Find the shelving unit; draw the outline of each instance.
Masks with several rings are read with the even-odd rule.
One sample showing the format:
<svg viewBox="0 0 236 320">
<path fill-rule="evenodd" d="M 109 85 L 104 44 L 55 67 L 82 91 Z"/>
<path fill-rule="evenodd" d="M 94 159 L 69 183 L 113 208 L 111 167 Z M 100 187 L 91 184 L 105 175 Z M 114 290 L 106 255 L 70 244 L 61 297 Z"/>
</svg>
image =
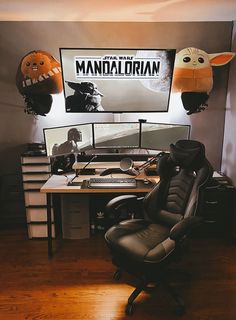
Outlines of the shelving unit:
<svg viewBox="0 0 236 320">
<path fill-rule="evenodd" d="M 46 156 L 42 156 L 24 153 L 21 157 L 22 178 L 23 182 L 24 196 L 26 212 L 26 217 L 28 229 L 28 235 L 29 239 L 40 238 L 47 238 L 47 208 L 46 195 L 41 193 L 40 194 L 40 189 L 47 180 L 51 175 L 51 169 L 50 158 Z M 52 235 L 55 239 L 54 213 L 52 209 Z"/>
</svg>

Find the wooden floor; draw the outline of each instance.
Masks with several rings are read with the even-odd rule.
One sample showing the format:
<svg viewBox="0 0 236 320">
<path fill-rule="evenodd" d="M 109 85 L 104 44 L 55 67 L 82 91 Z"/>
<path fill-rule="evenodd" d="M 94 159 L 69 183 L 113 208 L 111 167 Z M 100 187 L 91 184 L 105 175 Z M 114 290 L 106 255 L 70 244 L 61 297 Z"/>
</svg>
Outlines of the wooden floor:
<svg viewBox="0 0 236 320">
<path fill-rule="evenodd" d="M 135 310 L 133 316 L 126 316 L 124 310 L 127 298 L 134 288 L 135 279 L 125 274 L 118 283 L 111 278 L 115 269 L 110 262 L 110 257 L 102 236 L 96 236 L 88 240 L 54 240 L 54 248 L 55 256 L 51 259 L 47 258 L 47 242 L 42 240 L 28 240 L 26 230 L 22 229 L 0 230 L 0 320 L 58 320 L 111 320 L 132 319 L 149 320 L 154 319 L 167 320 L 180 318 L 174 314 L 173 303 L 158 287 L 152 295 L 145 292 L 138 297 L 135 304 Z M 175 284 L 185 301 L 187 308 L 187 313 L 180 319 L 195 320 L 236 320 L 236 244 L 227 244 L 218 239 L 191 239 L 191 250 L 181 264 L 183 268 L 191 271 L 193 275 L 191 282 L 179 283 Z"/>
</svg>

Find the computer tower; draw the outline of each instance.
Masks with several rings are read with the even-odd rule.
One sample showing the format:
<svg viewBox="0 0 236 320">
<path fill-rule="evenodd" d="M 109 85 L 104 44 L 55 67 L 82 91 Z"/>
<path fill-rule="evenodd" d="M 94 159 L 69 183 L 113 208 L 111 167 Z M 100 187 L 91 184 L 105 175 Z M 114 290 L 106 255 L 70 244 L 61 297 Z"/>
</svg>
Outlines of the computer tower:
<svg viewBox="0 0 236 320">
<path fill-rule="evenodd" d="M 222 175 L 215 174 L 211 180 L 204 189 L 200 191 L 199 198 L 199 203 L 197 211 L 197 215 L 203 217 L 203 223 L 196 233 L 201 236 L 210 237 L 222 237 L 228 239 L 232 239 L 235 235 L 235 188 L 227 177 Z"/>
</svg>

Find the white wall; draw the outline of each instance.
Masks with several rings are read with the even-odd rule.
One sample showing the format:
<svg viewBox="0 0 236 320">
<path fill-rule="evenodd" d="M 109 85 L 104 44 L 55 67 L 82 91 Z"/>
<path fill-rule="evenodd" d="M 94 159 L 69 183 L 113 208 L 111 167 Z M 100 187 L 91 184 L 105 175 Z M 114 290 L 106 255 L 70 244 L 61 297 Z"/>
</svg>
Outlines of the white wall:
<svg viewBox="0 0 236 320">
<path fill-rule="evenodd" d="M 104 48 L 174 48 L 178 51 L 190 46 L 202 49 L 210 53 L 229 51 L 231 43 L 231 22 L 222 22 L 150 23 L 138 23 L 88 22 L 84 23 L 78 22 L 0 22 L 0 59 L 1 63 L 0 78 L 0 175 L 20 169 L 20 155 L 26 143 L 42 141 L 43 137 L 43 128 L 70 124 L 113 120 L 113 114 L 66 114 L 64 110 L 64 101 L 63 94 L 54 95 L 51 110 L 45 118 L 39 115 L 37 119 L 30 115 L 24 113 L 24 102 L 16 87 L 15 80 L 16 71 L 21 58 L 30 51 L 39 49 L 47 51 L 59 59 L 59 47 Z M 181 102 L 180 94 L 171 94 L 169 113 L 121 114 L 119 118 L 122 121 L 137 120 L 142 118 L 152 122 L 191 124 L 191 138 L 201 141 L 205 144 L 208 158 L 216 169 L 220 169 L 223 139 L 226 95 L 228 74 L 228 67 L 223 66 L 214 71 L 214 87 L 210 95 L 209 106 L 206 110 L 200 113 L 187 116 Z"/>
</svg>

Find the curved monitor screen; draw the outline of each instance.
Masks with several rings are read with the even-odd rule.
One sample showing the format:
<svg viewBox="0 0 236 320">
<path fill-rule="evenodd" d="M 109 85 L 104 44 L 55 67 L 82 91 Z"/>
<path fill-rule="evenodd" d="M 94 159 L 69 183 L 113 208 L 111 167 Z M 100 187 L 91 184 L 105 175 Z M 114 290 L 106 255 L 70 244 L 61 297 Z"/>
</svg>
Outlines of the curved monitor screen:
<svg viewBox="0 0 236 320">
<path fill-rule="evenodd" d="M 60 48 L 60 55 L 63 79 L 66 112 L 110 112 L 114 113 L 133 112 L 167 112 L 168 110 L 174 65 L 175 55 L 176 49 L 90 49 L 68 48 Z"/>
<path fill-rule="evenodd" d="M 44 140 L 45 140 L 47 156 L 55 156 L 66 155 L 72 153 L 77 153 L 93 148 L 93 134 L 92 125 L 91 123 L 85 124 L 66 126 L 50 128 L 43 128 L 44 134 Z"/>
<path fill-rule="evenodd" d="M 159 123 L 141 123 L 141 143 L 140 147 L 146 149 L 150 149 L 164 151 L 168 151 L 170 144 L 175 144 L 179 140 L 185 139 L 189 139 L 190 131 L 190 126 L 188 125 L 169 124 Z"/>
<path fill-rule="evenodd" d="M 115 149 L 124 148 L 132 148 L 132 149 L 140 147 L 140 125 L 138 122 L 134 123 L 130 122 L 114 122 L 112 123 L 94 123 L 94 147 L 97 148 Z"/>
</svg>

